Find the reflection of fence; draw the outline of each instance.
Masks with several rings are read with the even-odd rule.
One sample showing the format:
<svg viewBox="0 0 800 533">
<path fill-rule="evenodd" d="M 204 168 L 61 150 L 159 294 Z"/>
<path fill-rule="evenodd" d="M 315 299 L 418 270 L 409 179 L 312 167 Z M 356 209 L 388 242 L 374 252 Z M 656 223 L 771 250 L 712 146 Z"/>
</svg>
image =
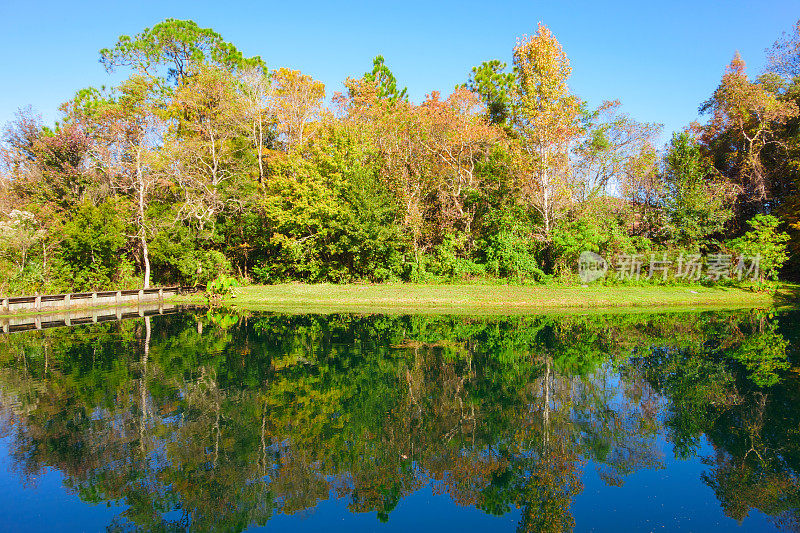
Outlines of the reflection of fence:
<svg viewBox="0 0 800 533">
<path fill-rule="evenodd" d="M 45 295 L 13 297 L 4 297 L 0 299 L 0 313 L 43 312 L 58 309 L 68 309 L 82 307 L 113 306 L 139 304 L 156 301 L 163 301 L 165 296 L 178 294 L 183 290 L 180 286 L 130 290 Z"/>
<path fill-rule="evenodd" d="M 162 302 L 152 302 L 134 306 L 99 309 L 67 309 L 50 313 L 18 317 L 0 317 L 0 331 L 6 334 L 19 331 L 38 330 L 50 328 L 111 321 L 157 315 L 178 313 L 182 308 L 173 304 L 166 304 Z"/>
</svg>

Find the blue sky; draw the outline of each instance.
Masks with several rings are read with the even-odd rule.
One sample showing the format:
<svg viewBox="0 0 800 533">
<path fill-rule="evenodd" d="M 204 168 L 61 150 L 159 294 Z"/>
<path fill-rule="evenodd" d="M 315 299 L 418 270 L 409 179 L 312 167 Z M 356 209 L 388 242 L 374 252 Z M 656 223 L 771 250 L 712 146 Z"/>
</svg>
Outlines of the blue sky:
<svg viewBox="0 0 800 533">
<path fill-rule="evenodd" d="M 465 79 L 472 66 L 496 57 L 508 62 L 517 36 L 534 32 L 540 20 L 550 27 L 564 47 L 573 64 L 572 90 L 593 105 L 605 99 L 621 99 L 625 110 L 638 120 L 663 123 L 667 132 L 680 129 L 697 117 L 697 107 L 716 87 L 724 69 L 737 49 L 742 53 L 751 75 L 759 73 L 764 65 L 765 50 L 800 17 L 799 1 L 663 2 L 448 1 L 366 2 L 301 1 L 223 2 L 153 2 L 149 1 L 55 2 L 0 0 L 0 125 L 11 119 L 16 108 L 30 104 L 49 122 L 58 118 L 57 106 L 83 86 L 108 84 L 110 79 L 97 60 L 99 48 L 112 46 L 119 34 L 133 34 L 168 17 L 193 19 L 203 27 L 212 27 L 248 55 L 261 55 L 271 68 L 285 66 L 298 69 L 323 81 L 330 96 L 347 76 L 357 76 L 371 68 L 371 59 L 380 52 L 414 102 L 434 89 L 446 94 Z"/>
</svg>

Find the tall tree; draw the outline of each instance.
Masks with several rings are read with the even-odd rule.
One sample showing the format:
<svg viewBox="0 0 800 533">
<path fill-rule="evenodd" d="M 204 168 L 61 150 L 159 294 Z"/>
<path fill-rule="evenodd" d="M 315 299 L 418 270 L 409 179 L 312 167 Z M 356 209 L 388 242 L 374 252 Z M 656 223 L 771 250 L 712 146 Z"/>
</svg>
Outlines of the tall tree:
<svg viewBox="0 0 800 533">
<path fill-rule="evenodd" d="M 486 113 L 490 122 L 503 127 L 510 132 L 511 96 L 516 77 L 514 72 L 506 72 L 506 63 L 496 60 L 485 61 L 478 66 L 473 67 L 466 83 L 462 86 L 479 95 L 486 106 Z"/>
<path fill-rule="evenodd" d="M 667 216 L 675 245 L 697 249 L 704 246 L 710 236 L 721 233 L 733 213 L 730 208 L 731 196 L 731 189 L 725 181 L 717 176 L 707 156 L 703 153 L 698 143 L 689 133 L 684 132 L 673 136 L 664 159 L 663 179 L 665 196 L 663 206 Z"/>
<path fill-rule="evenodd" d="M 119 86 L 118 97 L 103 101 L 95 109 L 94 118 L 98 128 L 96 134 L 105 149 L 103 159 L 111 175 L 112 185 L 131 196 L 135 206 L 134 220 L 141 252 L 144 288 L 149 288 L 151 279 L 151 268 L 148 241 L 151 229 L 147 217 L 148 208 L 154 193 L 160 181 L 164 181 L 163 164 L 160 151 L 167 128 L 167 123 L 164 116 L 163 88 L 156 78 L 135 74 Z"/>
<path fill-rule="evenodd" d="M 194 21 L 169 18 L 133 36 L 121 35 L 113 48 L 105 48 L 100 51 L 100 61 L 109 72 L 120 66 L 128 66 L 143 74 L 157 75 L 160 68 L 167 67 L 167 77 L 180 86 L 200 63 L 209 63 L 231 71 L 256 67 L 266 70 L 266 66 L 260 57 L 256 56 L 247 59 L 233 44 L 227 42 L 217 33 L 209 28 L 201 28 Z"/>
<path fill-rule="evenodd" d="M 722 78 L 720 85 L 709 100 L 701 106 L 701 112 L 711 113 L 711 120 L 703 129 L 703 139 L 718 156 L 715 162 L 722 171 L 742 186 L 748 199 L 752 201 L 765 201 L 770 195 L 770 172 L 762 157 L 762 151 L 769 145 L 785 145 L 778 134 L 780 127 L 790 119 L 798 115 L 798 107 L 794 102 L 781 99 L 768 79 L 762 78 L 753 83 L 748 79 L 745 69 L 745 63 L 737 52 Z"/>
<path fill-rule="evenodd" d="M 654 147 L 661 127 L 659 124 L 641 123 L 634 120 L 628 115 L 620 111 L 620 101 L 606 101 L 587 116 L 587 123 L 580 142 L 575 146 L 573 169 L 577 183 L 577 199 L 584 201 L 606 193 L 610 185 L 617 187 L 623 182 L 631 160 L 635 158 L 645 149 Z"/>
<path fill-rule="evenodd" d="M 769 71 L 777 73 L 790 79 L 800 75 L 800 19 L 795 24 L 791 31 L 785 33 L 773 45 L 768 54 L 769 64 Z"/>
<path fill-rule="evenodd" d="M 407 88 L 398 89 L 397 81 L 391 70 L 386 66 L 384 56 L 378 55 L 373 60 L 373 67 L 372 71 L 364 73 L 363 79 L 378 86 L 378 97 L 385 98 L 391 101 L 395 101 L 399 99 L 407 101 Z"/>
<path fill-rule="evenodd" d="M 265 178 L 264 158 L 266 146 L 272 143 L 275 137 L 274 88 L 268 76 L 259 68 L 248 68 L 239 73 L 240 89 L 242 93 L 242 112 L 241 116 L 244 121 L 244 126 L 249 133 L 256 155 L 258 166 L 259 181 L 263 186 Z"/>
<path fill-rule="evenodd" d="M 205 65 L 192 72 L 186 83 L 175 91 L 170 107 L 179 120 L 179 128 L 173 130 L 168 149 L 169 157 L 176 163 L 169 165 L 183 194 L 181 213 L 184 219 L 194 221 L 201 230 L 213 222 L 231 200 L 222 190 L 224 185 L 237 175 L 243 162 L 236 140 L 241 138 L 243 103 L 234 81 L 223 68 Z"/>
<path fill-rule="evenodd" d="M 323 114 L 323 103 L 325 95 L 325 87 L 323 83 L 303 74 L 299 71 L 285 68 L 281 68 L 271 73 L 274 86 L 274 108 L 278 122 L 278 131 L 285 145 L 289 149 L 304 145 L 314 134 L 315 128 Z"/>
<path fill-rule="evenodd" d="M 513 127 L 519 137 L 521 153 L 520 164 L 523 186 L 543 220 L 543 238 L 548 241 L 554 219 L 571 201 L 573 193 L 570 181 L 571 173 L 569 155 L 572 144 L 580 132 L 579 118 L 581 106 L 580 100 L 570 93 L 567 82 L 571 72 L 569 61 L 560 44 L 550 30 L 540 23 L 536 34 L 519 40 L 513 54 L 517 80 L 513 93 Z"/>
</svg>

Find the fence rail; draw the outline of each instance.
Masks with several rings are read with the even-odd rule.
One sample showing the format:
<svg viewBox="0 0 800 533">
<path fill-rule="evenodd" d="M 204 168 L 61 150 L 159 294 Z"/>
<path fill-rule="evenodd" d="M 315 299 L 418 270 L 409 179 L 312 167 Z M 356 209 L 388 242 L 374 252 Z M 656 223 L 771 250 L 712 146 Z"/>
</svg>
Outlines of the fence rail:
<svg viewBox="0 0 800 533">
<path fill-rule="evenodd" d="M 170 287 L 157 287 L 142 289 L 77 293 L 8 297 L 0 297 L 0 314 L 27 312 L 39 313 L 59 309 L 68 309 L 80 307 L 85 307 L 140 304 L 148 302 L 162 302 L 165 296 L 176 295 L 192 290 L 192 288 L 177 286 Z"/>
<path fill-rule="evenodd" d="M 193 307 L 182 306 L 157 301 L 136 305 L 122 306 L 114 308 L 88 309 L 68 309 L 54 310 L 49 313 L 25 316 L 0 316 L 0 335 L 32 330 L 40 330 L 57 327 L 67 327 L 85 324 L 119 321 L 127 319 L 177 313 Z"/>
</svg>

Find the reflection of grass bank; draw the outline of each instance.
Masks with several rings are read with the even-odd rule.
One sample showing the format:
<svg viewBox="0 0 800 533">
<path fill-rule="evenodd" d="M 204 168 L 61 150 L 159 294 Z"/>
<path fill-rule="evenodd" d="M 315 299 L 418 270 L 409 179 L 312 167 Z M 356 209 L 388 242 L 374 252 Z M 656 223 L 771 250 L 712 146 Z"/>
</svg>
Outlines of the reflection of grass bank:
<svg viewBox="0 0 800 533">
<path fill-rule="evenodd" d="M 521 286 L 494 284 L 439 285 L 398 283 L 394 284 L 355 284 L 343 285 L 321 284 L 290 284 L 240 287 L 234 290 L 235 298 L 225 298 L 226 303 L 253 310 L 296 311 L 415 312 L 459 312 L 500 314 L 553 309 L 624 308 L 705 308 L 762 307 L 781 303 L 790 293 L 798 291 L 796 286 L 783 285 L 777 296 L 730 287 L 614 286 L 591 285 L 587 287 L 554 284 L 531 286 Z"/>
</svg>

